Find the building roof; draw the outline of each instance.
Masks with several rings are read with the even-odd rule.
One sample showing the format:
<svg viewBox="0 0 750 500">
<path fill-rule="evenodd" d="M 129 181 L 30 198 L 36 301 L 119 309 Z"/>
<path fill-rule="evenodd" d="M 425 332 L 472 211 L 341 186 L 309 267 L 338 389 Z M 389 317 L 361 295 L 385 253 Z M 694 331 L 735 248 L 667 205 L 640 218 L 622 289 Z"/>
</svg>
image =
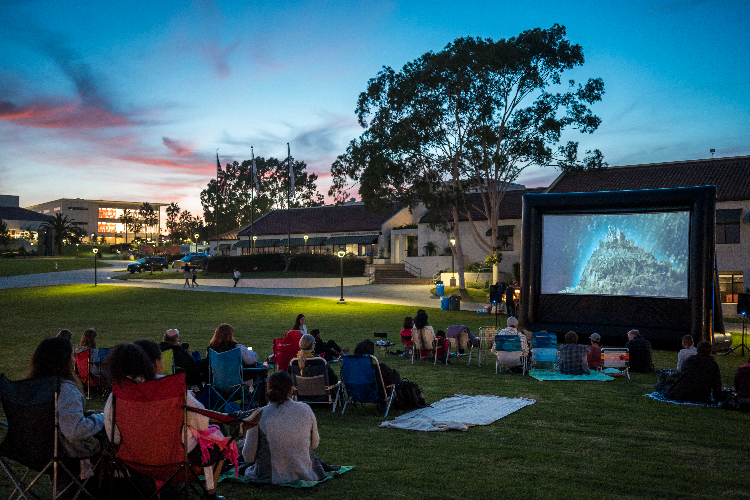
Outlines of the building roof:
<svg viewBox="0 0 750 500">
<path fill-rule="evenodd" d="M 45 221 L 52 220 L 53 216 L 38 213 L 34 211 L 18 207 L 0 207 L 0 219 L 5 220 L 35 221 Z"/>
<path fill-rule="evenodd" d="M 511 189 L 507 191 L 500 203 L 499 210 L 499 220 L 521 219 L 522 207 L 522 195 L 528 193 L 542 193 L 547 188 L 532 188 L 528 189 Z M 472 203 L 471 215 L 474 221 L 485 221 L 487 219 L 482 208 L 482 200 L 480 194 L 469 194 L 468 196 Z M 437 223 L 441 222 L 441 218 L 438 214 L 427 212 L 420 219 L 419 223 Z M 452 216 L 450 207 L 445 207 L 442 212 L 442 216 L 452 222 Z M 459 217 L 460 221 L 468 221 L 466 214 L 459 212 Z"/>
<path fill-rule="evenodd" d="M 717 201 L 750 200 L 750 156 L 722 158 L 612 167 L 573 173 L 563 173 L 552 183 L 547 192 L 556 193 L 606 191 L 653 189 L 713 185 L 717 187 Z"/>
<path fill-rule="evenodd" d="M 34 205 L 27 207 L 30 209 L 44 205 L 60 202 L 84 202 L 101 203 L 112 204 L 133 205 L 137 204 L 140 205 L 144 202 L 138 201 L 129 202 L 127 201 L 99 200 L 92 200 L 77 198 L 64 198 L 55 200 L 45 202 Z M 154 208 L 158 207 L 169 206 L 169 203 L 163 203 L 147 202 Z"/>
<path fill-rule="evenodd" d="M 276 235 L 285 236 L 290 232 L 295 234 L 306 233 L 325 233 L 360 232 L 367 231 L 380 232 L 383 224 L 400 210 L 400 207 L 396 207 L 388 214 L 384 215 L 368 211 L 363 204 L 352 204 L 350 205 L 322 206 L 318 207 L 294 208 L 290 210 L 275 210 L 266 214 L 254 222 L 253 229 L 253 234 L 260 237 L 266 235 Z M 251 234 L 249 225 L 239 231 L 238 236 L 247 237 Z M 288 217 L 291 217 L 291 229 L 288 229 Z"/>
</svg>

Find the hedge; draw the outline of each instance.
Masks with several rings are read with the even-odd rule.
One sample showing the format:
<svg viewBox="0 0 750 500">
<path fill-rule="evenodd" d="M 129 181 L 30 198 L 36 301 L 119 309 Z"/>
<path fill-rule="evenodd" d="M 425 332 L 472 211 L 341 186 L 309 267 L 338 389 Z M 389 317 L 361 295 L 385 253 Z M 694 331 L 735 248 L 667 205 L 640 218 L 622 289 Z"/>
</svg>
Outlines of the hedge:
<svg viewBox="0 0 750 500">
<path fill-rule="evenodd" d="M 263 272 L 274 272 L 283 271 L 285 267 L 284 254 L 257 254 L 241 256 L 221 256 L 211 258 L 208 264 L 209 272 L 226 273 L 231 273 L 236 269 L 242 273 Z M 314 272 L 339 275 L 340 271 L 340 258 L 332 255 L 300 254 L 293 254 L 289 271 L 304 272 Z M 348 256 L 343 258 L 343 275 L 348 276 L 364 276 L 366 261 L 355 257 Z"/>
</svg>

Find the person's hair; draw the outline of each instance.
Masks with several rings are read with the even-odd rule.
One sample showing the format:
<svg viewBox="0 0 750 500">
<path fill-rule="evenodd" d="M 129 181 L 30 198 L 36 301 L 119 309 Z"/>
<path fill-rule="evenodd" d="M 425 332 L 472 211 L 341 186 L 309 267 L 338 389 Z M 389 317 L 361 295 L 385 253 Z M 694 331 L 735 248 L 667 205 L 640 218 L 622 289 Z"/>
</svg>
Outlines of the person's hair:
<svg viewBox="0 0 750 500">
<path fill-rule="evenodd" d="M 404 319 L 403 328 L 405 329 L 409 329 L 413 328 L 414 324 L 414 321 L 412 317 L 407 317 Z"/>
<path fill-rule="evenodd" d="M 372 340 L 368 339 L 365 339 L 358 343 L 354 350 L 354 355 L 374 355 L 374 344 Z"/>
<path fill-rule="evenodd" d="M 314 329 L 309 333 L 313 336 L 316 337 L 316 338 L 320 336 L 320 332 L 321 333 L 319 329 Z"/>
<path fill-rule="evenodd" d="M 705 340 L 701 340 L 697 345 L 697 353 L 699 354 L 706 355 L 710 355 L 712 352 L 712 346 L 711 342 Z"/>
<path fill-rule="evenodd" d="M 445 331 L 441 330 L 439 330 L 436 332 L 436 336 L 439 337 L 446 337 Z"/>
<path fill-rule="evenodd" d="M 80 390 L 82 387 L 80 381 L 74 371 L 72 357 L 73 349 L 71 343 L 63 337 L 52 337 L 43 340 L 37 347 L 32 357 L 30 367 L 27 378 L 40 378 L 54 376 L 73 382 Z"/>
<path fill-rule="evenodd" d="M 133 342 L 133 344 L 141 348 L 146 354 L 152 363 L 162 359 L 162 353 L 158 345 L 154 342 L 150 340 L 142 339 L 144 340 L 138 340 Z"/>
<path fill-rule="evenodd" d="M 638 337 L 640 336 L 640 332 L 637 330 L 635 329 L 628 331 L 628 335 L 633 335 L 634 337 Z"/>
<path fill-rule="evenodd" d="M 97 332 L 92 329 L 88 329 L 83 332 L 80 341 L 80 345 L 86 347 L 92 348 L 96 349 L 96 342 Z"/>
<path fill-rule="evenodd" d="M 71 342 L 72 336 L 72 332 L 66 329 L 61 329 L 56 336 L 59 337 L 63 338 Z"/>
<path fill-rule="evenodd" d="M 688 348 L 694 345 L 694 340 L 692 336 L 693 335 L 685 335 L 682 339 L 682 343 L 683 347 Z"/>
<path fill-rule="evenodd" d="M 179 331 L 176 329 L 170 329 L 165 332 L 162 341 L 166 343 L 175 344 L 179 342 Z"/>
<path fill-rule="evenodd" d="M 513 316 L 509 316 L 507 319 L 506 324 L 508 327 L 516 327 L 518 326 L 518 322 L 517 318 Z"/>
<path fill-rule="evenodd" d="M 301 319 L 305 317 L 304 314 L 298 314 L 295 321 L 294 325 L 292 329 L 295 330 L 300 330 L 301 324 Z"/>
<path fill-rule="evenodd" d="M 233 348 L 236 343 L 233 336 L 234 332 L 234 328 L 230 324 L 223 323 L 217 327 L 213 336 L 209 344 L 209 348 L 216 350 L 219 349 L 224 349 L 228 347 Z M 224 351 L 216 351 L 220 353 Z"/>
<path fill-rule="evenodd" d="M 414 327 L 420 330 L 428 325 L 428 315 L 423 309 L 419 309 L 414 319 Z"/>
<path fill-rule="evenodd" d="M 300 354 L 298 358 L 298 364 L 300 371 L 304 371 L 306 363 L 307 353 L 308 352 L 312 353 L 314 348 L 315 340 L 313 336 L 309 334 L 305 334 L 300 338 L 299 342 L 299 346 Z"/>
<path fill-rule="evenodd" d="M 572 344 L 577 342 L 578 338 L 577 333 L 573 331 L 568 331 L 565 335 L 565 342 L 569 344 Z"/>
<path fill-rule="evenodd" d="M 185 342 L 181 344 L 181 348 L 187 352 L 188 353 L 190 353 L 190 344 L 186 342 Z"/>
<path fill-rule="evenodd" d="M 266 394 L 268 401 L 277 405 L 282 404 L 289 398 L 289 393 L 293 385 L 292 377 L 285 371 L 276 371 L 269 376 L 268 379 Z"/>
<path fill-rule="evenodd" d="M 117 344 L 109 353 L 106 358 L 106 364 L 108 368 L 110 382 L 116 385 L 120 385 L 129 380 L 136 382 L 154 380 L 156 376 L 154 364 L 149 358 L 144 349 L 137 345 L 133 344 Z"/>
</svg>

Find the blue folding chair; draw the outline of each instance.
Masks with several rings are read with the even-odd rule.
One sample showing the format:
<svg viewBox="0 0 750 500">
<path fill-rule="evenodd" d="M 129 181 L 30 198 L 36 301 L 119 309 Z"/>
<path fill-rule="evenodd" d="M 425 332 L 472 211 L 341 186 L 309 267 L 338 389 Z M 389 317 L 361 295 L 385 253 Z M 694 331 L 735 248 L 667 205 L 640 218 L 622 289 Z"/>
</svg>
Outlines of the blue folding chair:
<svg viewBox="0 0 750 500">
<path fill-rule="evenodd" d="M 557 337 L 555 333 L 540 332 L 538 333 L 532 333 L 532 366 L 536 369 L 557 369 L 558 360 Z"/>
<path fill-rule="evenodd" d="M 394 395 L 394 385 L 384 386 L 382 376 L 377 358 L 371 355 L 352 355 L 346 354 L 341 359 L 341 379 L 345 392 L 344 405 L 342 411 L 343 416 L 348 403 L 386 403 L 385 416 L 387 417 Z"/>
<path fill-rule="evenodd" d="M 494 339 L 494 349 L 491 350 L 496 356 L 496 375 L 500 364 L 510 364 L 510 361 L 517 358 L 522 367 L 522 372 L 525 376 L 526 370 L 526 364 L 527 356 L 524 354 L 522 341 L 518 335 L 496 335 Z"/>
<path fill-rule="evenodd" d="M 209 410 L 220 411 L 230 402 L 240 400 L 241 408 L 245 410 L 245 399 L 248 395 L 252 401 L 250 389 L 243 381 L 243 364 L 239 347 L 222 353 L 218 353 L 208 348 L 209 372 L 209 389 L 210 393 L 209 402 Z"/>
</svg>

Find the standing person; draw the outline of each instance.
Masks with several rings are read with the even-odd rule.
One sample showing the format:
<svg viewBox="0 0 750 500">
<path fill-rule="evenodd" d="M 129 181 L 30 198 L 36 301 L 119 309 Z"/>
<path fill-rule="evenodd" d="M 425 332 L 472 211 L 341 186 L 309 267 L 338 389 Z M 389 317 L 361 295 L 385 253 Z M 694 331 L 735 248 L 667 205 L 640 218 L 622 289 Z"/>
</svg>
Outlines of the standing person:
<svg viewBox="0 0 750 500">
<path fill-rule="evenodd" d="M 233 275 L 234 284 L 234 287 L 236 287 L 240 279 L 241 274 L 235 267 Z"/>
<path fill-rule="evenodd" d="M 89 352 L 90 369 L 89 370 L 91 375 L 96 376 L 100 376 L 99 354 L 96 342 L 97 332 L 92 329 L 87 329 L 82 334 L 79 345 L 75 347 L 74 354 L 78 354 L 88 350 Z"/>
<path fill-rule="evenodd" d="M 506 290 L 505 295 L 506 311 L 509 317 L 515 317 L 516 315 L 514 298 L 515 288 L 510 284 Z"/>
<path fill-rule="evenodd" d="M 192 284 L 194 287 L 198 287 L 198 285 L 196 281 L 197 277 L 197 267 L 193 267 L 191 270 L 192 282 Z"/>
<path fill-rule="evenodd" d="M 559 348 L 559 363 L 558 365 L 560 374 L 573 375 L 588 375 L 590 372 L 587 362 L 587 356 L 590 352 L 590 348 L 586 346 L 577 343 L 578 337 L 575 331 L 568 331 L 565 336 L 565 344 Z"/>
<path fill-rule="evenodd" d="M 638 330 L 629 330 L 627 334 L 629 340 L 626 342 L 625 346 L 629 351 L 629 363 L 631 372 L 636 372 L 649 373 L 654 371 L 654 367 L 652 361 L 652 348 L 650 342 L 641 336 Z"/>
<path fill-rule="evenodd" d="M 678 360 L 676 370 L 678 372 L 680 372 L 682 365 L 686 359 L 693 355 L 697 354 L 697 349 L 694 345 L 694 338 L 690 335 L 685 335 L 682 339 L 682 343 L 683 349 L 680 350 L 678 354 Z"/>
<path fill-rule="evenodd" d="M 291 330 L 299 330 L 302 334 L 303 335 L 307 334 L 307 328 L 305 324 L 305 317 L 303 314 L 299 314 L 296 318 L 293 329 Z"/>
<path fill-rule="evenodd" d="M 590 351 L 587 357 L 587 363 L 589 368 L 594 370 L 598 369 L 601 365 L 601 347 L 600 349 L 601 336 L 597 333 L 593 333 L 590 337 L 591 346 L 589 347 Z"/>
<path fill-rule="evenodd" d="M 191 288 L 190 280 L 191 276 L 191 269 L 189 265 L 190 264 L 186 264 L 183 269 L 183 273 L 184 275 L 185 281 L 183 285 L 183 289 L 186 285 L 190 288 Z"/>
</svg>

